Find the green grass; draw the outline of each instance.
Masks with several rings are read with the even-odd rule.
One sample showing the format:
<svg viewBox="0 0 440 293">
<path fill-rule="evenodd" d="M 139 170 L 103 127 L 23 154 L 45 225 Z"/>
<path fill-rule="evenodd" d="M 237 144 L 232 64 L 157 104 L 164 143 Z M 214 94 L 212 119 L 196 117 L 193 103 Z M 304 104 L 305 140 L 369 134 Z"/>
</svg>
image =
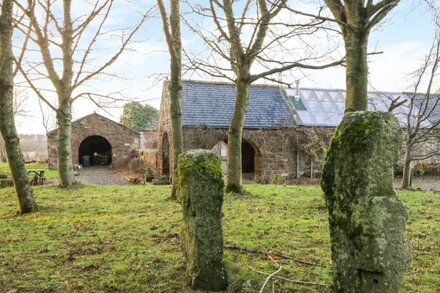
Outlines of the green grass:
<svg viewBox="0 0 440 293">
<path fill-rule="evenodd" d="M 41 163 L 29 163 L 25 165 L 27 170 L 36 169 L 44 169 L 45 171 L 45 177 L 49 179 L 56 178 L 58 177 L 58 170 L 48 169 L 47 164 Z M 10 169 L 8 164 L 6 163 L 0 163 L 0 172 L 10 172 Z"/>
<path fill-rule="evenodd" d="M 0 292 L 17 289 L 21 292 L 182 292 L 184 264 L 179 244 L 181 209 L 178 204 L 167 199 L 170 190 L 168 186 L 88 186 L 76 189 L 62 190 L 53 185 L 34 189 L 41 211 L 30 215 L 16 216 L 17 206 L 12 188 L 0 190 Z M 247 189 L 254 195 L 241 198 L 226 196 L 224 207 L 224 236 L 226 243 L 268 251 L 277 251 L 305 261 L 314 262 L 320 265 L 304 265 L 291 260 L 281 260 L 282 269 L 279 275 L 290 279 L 323 283 L 331 283 L 330 248 L 326 210 L 321 190 L 317 187 L 299 186 L 248 185 Z M 440 292 L 440 195 L 429 192 L 399 192 L 400 197 L 408 208 L 410 216 L 409 231 L 413 257 L 410 269 L 405 278 L 402 292 Z M 224 254 L 231 278 L 230 292 L 258 292 L 266 277 L 255 270 L 272 274 L 277 268 L 265 255 L 252 254 L 227 249 Z M 272 278 L 266 288 L 268 292 L 330 292 L 327 287 L 297 284 Z"/>
</svg>

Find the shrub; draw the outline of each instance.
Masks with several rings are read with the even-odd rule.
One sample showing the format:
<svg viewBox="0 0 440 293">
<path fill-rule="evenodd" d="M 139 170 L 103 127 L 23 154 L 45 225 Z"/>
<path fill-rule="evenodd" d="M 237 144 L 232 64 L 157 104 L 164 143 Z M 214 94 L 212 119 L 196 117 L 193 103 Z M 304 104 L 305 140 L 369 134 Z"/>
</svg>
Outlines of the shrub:
<svg viewBox="0 0 440 293">
<path fill-rule="evenodd" d="M 145 161 L 140 155 L 140 152 L 136 150 L 132 150 L 125 156 L 114 159 L 113 166 L 116 170 L 125 171 L 132 173 L 139 174 L 140 173 L 143 177 L 149 168 L 152 173 L 152 167 L 148 164 Z"/>
<path fill-rule="evenodd" d="M 269 180 L 269 184 L 275 184 L 279 185 L 285 183 L 285 181 L 283 177 L 284 176 L 282 176 L 278 174 L 275 174 L 271 175 Z"/>
<path fill-rule="evenodd" d="M 118 170 L 127 170 L 129 165 L 130 160 L 128 156 L 124 156 L 122 157 L 116 158 L 113 162 L 113 167 Z"/>
</svg>

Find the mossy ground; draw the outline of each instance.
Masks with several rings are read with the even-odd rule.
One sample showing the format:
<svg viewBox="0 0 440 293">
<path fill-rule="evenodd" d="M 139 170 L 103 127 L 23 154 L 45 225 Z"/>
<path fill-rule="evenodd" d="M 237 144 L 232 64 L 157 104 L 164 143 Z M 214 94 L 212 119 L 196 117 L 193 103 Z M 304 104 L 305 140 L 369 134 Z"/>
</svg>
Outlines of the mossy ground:
<svg viewBox="0 0 440 293">
<path fill-rule="evenodd" d="M 23 216 L 16 216 L 17 205 L 12 188 L 0 189 L 0 289 L 2 293 L 16 288 L 21 292 L 182 292 L 183 257 L 179 244 L 181 208 L 178 203 L 169 200 L 170 186 L 89 186 L 66 190 L 53 186 L 35 187 L 36 199 L 41 209 L 36 213 Z M 237 197 L 226 194 L 224 206 L 224 236 L 226 243 L 255 249 L 281 252 L 306 261 L 319 263 L 321 266 L 305 265 L 289 260 L 281 260 L 282 270 L 278 275 L 291 279 L 323 283 L 331 283 L 330 250 L 326 209 L 321 189 L 315 186 L 246 185 L 252 196 Z M 402 292 L 437 292 L 440 287 L 440 195 L 429 192 L 402 192 L 397 192 L 409 210 L 409 234 L 413 257 L 410 270 L 405 277 Z M 225 249 L 226 263 L 230 272 L 230 292 L 258 292 L 267 276 L 252 270 L 271 273 L 276 270 L 275 265 L 265 256 Z M 269 292 L 330 292 L 326 287 L 296 284 L 273 278 L 266 287 Z"/>
</svg>

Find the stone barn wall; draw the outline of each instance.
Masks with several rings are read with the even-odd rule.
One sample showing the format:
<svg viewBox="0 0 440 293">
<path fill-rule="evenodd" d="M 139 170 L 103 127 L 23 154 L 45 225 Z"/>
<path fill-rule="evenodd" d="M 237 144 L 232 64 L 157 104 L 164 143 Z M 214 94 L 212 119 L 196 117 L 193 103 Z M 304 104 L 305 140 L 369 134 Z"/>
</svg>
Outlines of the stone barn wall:
<svg viewBox="0 0 440 293">
<path fill-rule="evenodd" d="M 255 152 L 255 165 L 254 180 L 257 182 L 268 183 L 272 175 L 280 175 L 286 178 L 296 178 L 297 174 L 296 157 L 297 159 L 297 140 L 293 134 L 296 128 L 282 128 L 278 129 L 245 129 L 243 133 L 243 140 L 251 146 Z M 211 149 L 218 143 L 227 139 L 227 129 L 221 129 L 197 127 L 195 128 L 184 128 L 184 144 L 185 150 L 196 149 Z M 165 132 L 170 140 L 169 133 L 165 131 L 159 134 L 158 144 L 157 165 L 157 170 L 162 173 L 163 159 L 163 140 Z M 310 160 L 310 157 L 301 152 L 302 160 Z M 173 164 L 172 154 L 170 154 L 170 165 Z"/>
<path fill-rule="evenodd" d="M 112 146 L 112 160 L 127 154 L 131 149 L 139 149 L 140 145 L 140 134 L 124 126 L 98 114 L 94 113 L 77 120 L 72 123 L 72 150 L 73 164 L 79 164 L 79 146 L 86 138 L 95 135 L 104 137 Z M 57 168 L 57 150 L 56 146 L 57 136 L 56 129 L 47 134 L 48 140 L 48 162 L 49 168 Z"/>
</svg>

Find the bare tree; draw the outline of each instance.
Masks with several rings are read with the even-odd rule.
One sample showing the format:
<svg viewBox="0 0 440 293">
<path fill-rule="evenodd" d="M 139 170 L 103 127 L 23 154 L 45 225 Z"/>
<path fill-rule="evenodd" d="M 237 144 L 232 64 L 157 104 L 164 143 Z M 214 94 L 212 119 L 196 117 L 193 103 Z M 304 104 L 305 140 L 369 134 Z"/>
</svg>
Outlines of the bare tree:
<svg viewBox="0 0 440 293">
<path fill-rule="evenodd" d="M 411 188 L 412 182 L 412 163 L 416 161 L 426 160 L 434 156 L 440 155 L 440 148 L 434 143 L 440 139 L 440 114 L 439 110 L 440 106 L 440 89 L 438 86 L 438 80 L 440 57 L 440 18 L 437 14 L 435 21 L 436 28 L 433 44 L 422 65 L 414 74 L 415 81 L 412 92 L 407 94 L 408 98 L 408 103 L 404 105 L 408 107 L 406 117 L 406 136 L 403 175 L 401 186 L 403 189 Z M 425 90 L 420 90 L 422 86 Z M 434 145 L 430 149 L 429 145 Z"/>
<path fill-rule="evenodd" d="M 23 155 L 20 148 L 20 144 L 15 125 L 14 117 L 13 96 L 13 84 L 14 72 L 13 68 L 14 58 L 12 50 L 13 18 L 13 0 L 3 0 L 1 4 L 0 33 L 0 127 L 1 135 L 4 141 L 7 156 L 13 179 L 21 213 L 27 213 L 34 212 L 37 207 L 27 175 L 24 162 Z"/>
<path fill-rule="evenodd" d="M 199 35 L 217 58 L 211 58 L 207 61 L 191 56 L 189 58 L 194 69 L 204 72 L 214 77 L 225 78 L 233 82 L 236 88 L 235 104 L 228 132 L 228 151 L 227 156 L 228 166 L 227 173 L 226 192 L 243 193 L 242 180 L 242 136 L 249 95 L 249 88 L 251 84 L 260 79 L 272 80 L 271 76 L 294 68 L 305 69 L 321 69 L 341 64 L 343 60 L 336 61 L 320 65 L 309 65 L 307 61 L 317 64 L 320 57 L 327 56 L 329 52 L 325 52 L 322 56 L 306 56 L 298 57 L 297 61 L 287 60 L 280 56 L 286 56 L 289 49 L 285 45 L 296 37 L 298 42 L 304 36 L 309 36 L 322 26 L 323 21 L 314 19 L 311 23 L 290 25 L 277 18 L 286 6 L 286 0 L 269 1 L 265 0 L 248 0 L 244 2 L 228 0 L 209 0 L 209 7 L 203 7 L 203 5 L 193 6 L 193 11 L 205 18 L 211 18 L 217 31 L 204 33 L 186 21 L 195 33 Z M 307 43 L 302 51 L 311 51 L 311 46 Z M 227 61 L 230 67 L 224 65 L 216 60 Z"/>
<path fill-rule="evenodd" d="M 170 56 L 170 69 L 171 77 L 168 85 L 170 100 L 171 131 L 172 145 L 173 164 L 172 169 L 173 176 L 172 183 L 172 189 L 171 198 L 176 199 L 177 198 L 175 185 L 178 157 L 184 150 L 183 141 L 181 102 L 181 92 L 182 88 L 181 81 L 182 70 L 181 59 L 182 44 L 181 40 L 180 21 L 180 0 L 170 0 L 170 15 L 168 20 L 167 12 L 162 0 L 157 0 L 162 18 L 164 34 L 167 43 Z"/>
<path fill-rule="evenodd" d="M 28 97 L 26 93 L 23 89 L 17 89 L 17 87 L 14 87 L 13 106 L 13 117 L 17 117 L 19 116 L 22 118 L 28 116 L 29 111 L 26 107 L 26 102 L 28 99 Z M 7 160 L 6 147 L 3 139 L 0 134 L 0 162 L 7 162 Z"/>
<path fill-rule="evenodd" d="M 81 2 L 84 7 L 81 12 L 90 8 L 88 12 L 81 15 L 72 16 L 72 0 L 63 0 L 61 4 L 57 1 L 50 0 L 40 1 L 27 0 L 27 6 L 17 3 L 19 7 L 26 15 L 28 19 L 27 25 L 18 25 L 23 34 L 27 35 L 37 48 L 41 61 L 27 60 L 28 67 L 20 66 L 20 71 L 31 88 L 42 101 L 56 113 L 57 127 L 57 139 L 58 167 L 61 185 L 63 187 L 71 187 L 75 182 L 72 163 L 71 137 L 72 105 L 77 99 L 86 97 L 97 104 L 96 99 L 109 96 L 92 91 L 82 91 L 91 81 L 104 76 L 111 78 L 115 76 L 107 71 L 112 64 L 117 60 L 132 42 L 135 34 L 146 20 L 150 11 L 140 16 L 140 20 L 132 27 L 128 29 L 121 29 L 107 28 L 107 24 L 112 17 L 111 13 L 115 2 L 114 0 L 100 0 Z M 108 40 L 108 35 L 119 38 L 119 43 L 112 41 L 113 52 L 106 58 L 100 57 L 98 52 L 103 40 Z M 46 90 L 37 83 L 43 79 L 49 79 L 52 89 Z M 58 102 L 51 102 L 47 97 L 47 93 L 56 95 Z M 56 15 L 61 7 L 62 16 Z"/>
<path fill-rule="evenodd" d="M 368 42 L 370 31 L 383 20 L 392 9 L 397 6 L 400 0 L 383 0 L 379 1 L 367 0 L 324 0 L 334 17 L 334 19 L 325 18 L 319 15 L 315 16 L 319 19 L 332 21 L 338 24 L 340 28 L 345 42 L 346 58 L 346 103 L 345 112 L 360 111 L 366 111 L 368 107 Z"/>
</svg>

